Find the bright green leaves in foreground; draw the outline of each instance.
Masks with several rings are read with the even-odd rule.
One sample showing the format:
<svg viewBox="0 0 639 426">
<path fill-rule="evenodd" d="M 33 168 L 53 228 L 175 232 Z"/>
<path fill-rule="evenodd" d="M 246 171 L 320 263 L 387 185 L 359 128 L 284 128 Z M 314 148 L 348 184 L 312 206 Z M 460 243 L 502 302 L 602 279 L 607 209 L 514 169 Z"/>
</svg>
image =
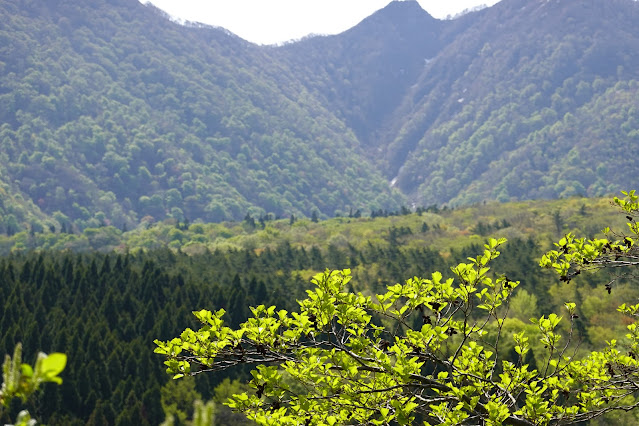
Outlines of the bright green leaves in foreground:
<svg viewBox="0 0 639 426">
<path fill-rule="evenodd" d="M 613 339 L 605 350 L 578 359 L 573 329 L 577 306 L 566 302 L 567 320 L 553 313 L 533 320 L 535 333 L 516 332 L 508 336 L 505 327 L 514 323 L 507 317 L 509 300 L 519 283 L 493 273 L 490 267 L 506 240 L 490 240 L 480 255 L 452 268 L 450 278 L 436 271 L 429 279 L 415 278 L 388 287 L 386 293 L 371 295 L 349 293 L 350 270 L 328 271 L 313 278 L 314 287 L 300 303 L 299 313 L 263 306 L 252 308 L 252 316 L 235 331 L 223 325 L 223 312 L 194 311 L 203 326 L 197 331 L 188 329 L 170 342 L 156 341 L 156 352 L 166 357 L 167 372 L 176 376 L 219 370 L 240 364 L 255 364 L 250 394 L 234 395 L 227 405 L 245 412 L 252 419 L 263 425 L 428 424 L 497 424 L 541 425 L 584 421 L 616 408 L 629 409 L 635 405 L 623 406 L 628 396 L 637 391 L 639 331 L 636 323 L 629 325 L 630 352 L 618 349 Z M 614 243 L 579 240 L 567 235 L 557 251 L 547 254 L 542 262 L 568 278 L 576 261 L 594 263 L 608 255 L 630 256 L 635 243 L 632 239 Z M 620 309 L 636 318 L 639 305 Z M 532 368 L 526 361 L 531 350 L 535 351 L 536 366 Z"/>
<path fill-rule="evenodd" d="M 5 356 L 5 360 L 2 367 L 3 381 L 0 390 L 0 414 L 4 408 L 9 407 L 9 401 L 14 398 L 19 398 L 24 402 L 33 394 L 37 391 L 41 384 L 47 382 L 62 383 L 62 379 L 58 376 L 65 368 L 67 359 L 66 355 L 61 353 L 53 353 L 49 355 L 39 352 L 34 368 L 30 364 L 22 363 L 22 344 L 17 344 L 14 351 L 13 358 L 8 355 Z M 36 423 L 25 410 L 24 411 L 19 414 L 16 425 L 31 425 Z"/>
</svg>

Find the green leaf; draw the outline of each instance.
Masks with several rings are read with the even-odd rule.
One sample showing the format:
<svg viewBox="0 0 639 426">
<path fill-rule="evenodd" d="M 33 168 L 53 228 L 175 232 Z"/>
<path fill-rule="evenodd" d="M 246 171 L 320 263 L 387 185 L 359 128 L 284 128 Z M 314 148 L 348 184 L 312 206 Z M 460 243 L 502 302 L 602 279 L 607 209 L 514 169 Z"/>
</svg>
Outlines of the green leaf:
<svg viewBox="0 0 639 426">
<path fill-rule="evenodd" d="M 67 362 L 67 358 L 66 354 L 60 353 L 52 353 L 42 360 L 41 368 L 41 372 L 43 376 L 43 381 L 49 381 L 54 382 L 59 384 L 62 383 L 62 379 L 56 376 L 63 371 L 65 367 Z"/>
</svg>

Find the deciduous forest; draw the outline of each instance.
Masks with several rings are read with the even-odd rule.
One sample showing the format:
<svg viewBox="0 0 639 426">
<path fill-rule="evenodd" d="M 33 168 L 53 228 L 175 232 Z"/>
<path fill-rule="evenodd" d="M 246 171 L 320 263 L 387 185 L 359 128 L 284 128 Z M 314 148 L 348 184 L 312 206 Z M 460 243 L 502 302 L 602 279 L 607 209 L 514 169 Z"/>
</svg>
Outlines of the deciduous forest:
<svg viewBox="0 0 639 426">
<path fill-rule="evenodd" d="M 157 9 L 134 0 L 46 1 L 21 0 L 0 4 L 0 148 L 0 233 L 75 231 L 108 225 L 129 229 L 164 220 L 216 222 L 252 216 L 297 217 L 348 215 L 350 211 L 399 210 L 401 206 L 463 205 L 490 200 L 509 201 L 580 196 L 602 196 L 616 193 L 638 176 L 631 158 L 636 157 L 639 42 L 635 29 L 639 13 L 632 0 L 539 2 L 512 0 L 450 20 L 435 20 L 414 1 L 394 1 L 342 35 L 313 37 L 279 46 L 255 46 L 224 30 L 194 23 L 178 25 Z"/>
</svg>

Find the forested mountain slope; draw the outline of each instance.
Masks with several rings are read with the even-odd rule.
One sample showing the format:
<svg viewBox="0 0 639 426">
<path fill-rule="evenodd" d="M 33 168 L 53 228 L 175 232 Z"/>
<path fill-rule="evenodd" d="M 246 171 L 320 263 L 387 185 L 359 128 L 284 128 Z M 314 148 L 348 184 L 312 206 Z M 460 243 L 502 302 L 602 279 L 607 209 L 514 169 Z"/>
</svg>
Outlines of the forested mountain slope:
<svg viewBox="0 0 639 426">
<path fill-rule="evenodd" d="M 89 1 L 13 2 L 0 4 L 3 73 L 0 80 L 2 176 L 9 193 L 19 193 L 45 213 L 54 215 L 58 223 L 80 219 L 80 227 L 104 223 L 136 225 L 142 217 L 217 220 L 243 217 L 252 207 L 279 214 L 310 214 L 314 210 L 329 214 L 357 205 L 397 208 L 402 197 L 392 195 L 382 177 L 362 159 L 358 140 L 342 122 L 315 100 L 283 64 L 273 59 L 271 54 L 220 29 L 183 27 L 171 22 L 158 11 L 132 0 L 116 2 Z"/>
<path fill-rule="evenodd" d="M 423 203 L 439 202 L 466 203 L 489 199 L 555 198 L 578 194 L 595 195 L 617 190 L 626 183 L 637 180 L 637 170 L 625 159 L 636 157 L 639 122 L 639 99 L 636 95 L 639 75 L 639 32 L 635 24 L 639 18 L 639 3 L 631 1 L 539 1 L 505 0 L 492 7 L 461 18 L 467 27 L 424 70 L 398 113 L 404 120 L 399 131 L 391 136 L 387 157 L 389 170 L 398 173 L 397 184 L 406 193 Z"/>
<path fill-rule="evenodd" d="M 436 56 L 451 39 L 449 28 L 460 27 L 453 21 L 437 20 L 424 11 L 416 1 L 391 2 L 386 8 L 372 15 L 353 28 L 336 36 L 312 37 L 278 48 L 300 79 L 322 99 L 330 110 L 345 118 L 346 122 L 373 155 L 380 146 L 379 133 L 386 126 L 408 90 L 420 75 L 427 59 Z"/>
<path fill-rule="evenodd" d="M 283 216 L 347 214 L 352 209 L 398 209 L 401 204 L 459 204 L 491 199 L 551 198 L 579 194 L 595 196 L 615 191 L 638 178 L 633 162 L 639 125 L 637 86 L 639 58 L 638 3 L 631 0 L 553 1 L 504 0 L 492 7 L 449 21 L 434 20 L 414 1 L 393 2 L 342 35 L 310 38 L 279 47 L 255 46 L 221 29 L 197 25 L 180 26 L 153 7 L 131 0 L 21 0 L 0 3 L 0 232 L 10 234 L 23 230 L 46 232 L 112 225 L 129 228 L 161 219 L 217 221 L 267 213 Z"/>
</svg>

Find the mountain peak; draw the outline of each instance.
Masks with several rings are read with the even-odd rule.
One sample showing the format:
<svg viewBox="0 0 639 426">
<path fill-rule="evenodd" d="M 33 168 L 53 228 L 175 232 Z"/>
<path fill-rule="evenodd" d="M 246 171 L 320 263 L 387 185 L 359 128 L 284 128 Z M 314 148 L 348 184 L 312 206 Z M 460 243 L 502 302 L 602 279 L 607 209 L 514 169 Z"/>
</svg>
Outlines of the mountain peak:
<svg viewBox="0 0 639 426">
<path fill-rule="evenodd" d="M 423 10 L 417 0 L 392 0 L 386 7 L 386 8 L 391 7 L 409 7 L 414 8 L 416 7 Z"/>
<path fill-rule="evenodd" d="M 393 0 L 386 6 L 371 16 L 382 15 L 391 17 L 406 18 L 407 13 L 413 14 L 417 14 L 417 16 L 428 16 L 432 18 L 420 5 L 417 0 Z"/>
<path fill-rule="evenodd" d="M 416 0 L 393 0 L 386 6 L 365 19 L 353 29 L 370 28 L 377 32 L 386 32 L 389 25 L 402 31 L 417 32 L 423 32 L 440 21 L 431 16 L 428 12 L 424 10 Z"/>
</svg>

